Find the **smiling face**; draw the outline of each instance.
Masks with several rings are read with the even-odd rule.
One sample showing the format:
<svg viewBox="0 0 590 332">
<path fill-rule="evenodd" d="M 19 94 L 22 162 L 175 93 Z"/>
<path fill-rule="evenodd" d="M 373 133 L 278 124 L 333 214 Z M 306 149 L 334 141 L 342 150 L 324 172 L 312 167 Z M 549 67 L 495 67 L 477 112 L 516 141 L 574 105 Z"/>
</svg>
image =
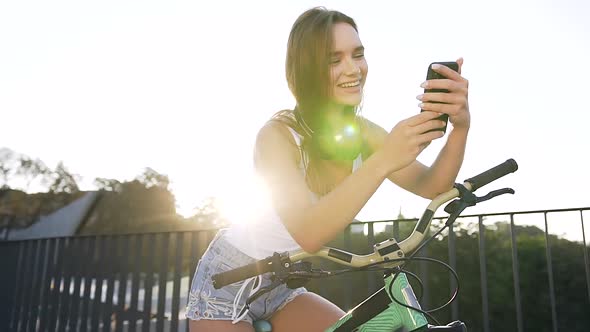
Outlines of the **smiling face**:
<svg viewBox="0 0 590 332">
<path fill-rule="evenodd" d="M 332 31 L 332 48 L 330 54 L 330 66 L 332 89 L 332 102 L 338 105 L 352 106 L 356 106 L 360 104 L 362 99 L 362 92 L 368 72 L 368 65 L 364 56 L 364 48 L 361 42 L 357 31 L 350 24 L 341 22 L 334 24 Z"/>
</svg>

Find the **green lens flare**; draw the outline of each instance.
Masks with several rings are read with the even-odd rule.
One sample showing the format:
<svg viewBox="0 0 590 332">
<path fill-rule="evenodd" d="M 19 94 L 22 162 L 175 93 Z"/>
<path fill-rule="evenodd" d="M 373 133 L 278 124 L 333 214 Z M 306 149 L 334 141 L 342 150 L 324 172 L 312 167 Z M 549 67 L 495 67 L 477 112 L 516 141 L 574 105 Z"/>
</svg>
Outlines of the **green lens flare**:
<svg viewBox="0 0 590 332">
<path fill-rule="evenodd" d="M 356 130 L 354 126 L 352 125 L 348 125 L 344 127 L 344 134 L 348 135 L 346 136 L 351 136 L 355 134 Z"/>
</svg>

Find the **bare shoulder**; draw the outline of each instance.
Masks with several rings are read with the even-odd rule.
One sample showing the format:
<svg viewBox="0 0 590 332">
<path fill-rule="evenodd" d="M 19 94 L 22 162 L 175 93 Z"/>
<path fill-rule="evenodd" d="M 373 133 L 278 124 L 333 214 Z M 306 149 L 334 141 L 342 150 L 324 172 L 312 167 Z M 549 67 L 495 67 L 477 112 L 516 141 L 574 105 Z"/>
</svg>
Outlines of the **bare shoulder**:
<svg viewBox="0 0 590 332">
<path fill-rule="evenodd" d="M 257 144 L 265 142 L 269 138 L 281 138 L 279 137 L 287 138 L 289 132 L 286 124 L 284 124 L 279 121 L 271 119 L 264 124 L 259 130 L 257 134 Z"/>
<path fill-rule="evenodd" d="M 293 162 L 299 162 L 299 150 L 294 138 L 287 126 L 287 125 L 279 121 L 269 120 L 259 130 L 256 136 L 254 156 L 255 163 L 257 167 L 264 167 L 264 165 L 277 159 L 287 160 Z"/>
</svg>

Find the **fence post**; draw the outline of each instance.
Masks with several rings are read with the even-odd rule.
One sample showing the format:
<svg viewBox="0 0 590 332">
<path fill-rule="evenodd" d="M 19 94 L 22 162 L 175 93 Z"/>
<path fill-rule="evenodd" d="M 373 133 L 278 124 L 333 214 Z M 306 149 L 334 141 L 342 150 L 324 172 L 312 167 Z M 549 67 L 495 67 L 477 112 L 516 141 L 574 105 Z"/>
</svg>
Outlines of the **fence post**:
<svg viewBox="0 0 590 332">
<path fill-rule="evenodd" d="M 517 326 L 518 332 L 523 332 L 522 311 L 521 303 L 519 269 L 518 260 L 516 235 L 515 232 L 516 232 L 514 222 L 514 214 L 510 214 L 510 230 L 512 250 L 512 262 L 513 276 L 514 292 L 515 296 L 514 296 L 516 312 Z"/>
<path fill-rule="evenodd" d="M 449 264 L 452 269 L 456 271 L 456 244 L 455 235 L 454 231 L 453 224 L 450 224 L 448 230 L 448 240 L 449 246 L 448 250 L 449 260 Z M 459 317 L 458 300 L 456 300 L 451 303 L 451 320 L 458 320 Z M 450 293 L 452 296 L 457 287 L 457 282 L 454 277 L 451 273 L 449 273 L 450 283 L 449 281 L 450 289 Z"/>
<path fill-rule="evenodd" d="M 482 310 L 483 332 L 490 332 L 489 309 L 488 289 L 487 282 L 487 265 L 486 260 L 485 237 L 485 228 L 483 224 L 483 216 L 479 216 L 478 220 L 479 228 L 479 249 L 480 271 L 481 294 L 482 296 Z"/>
<path fill-rule="evenodd" d="M 18 242 L 0 242 L 0 252 L 3 252 L 0 256 L 0 263 L 2 267 L 0 274 L 0 296 L 3 300 L 0 303 L 0 331 L 9 331 L 10 329 L 11 318 L 14 306 L 15 295 L 15 289 L 14 285 L 17 277 L 19 257 L 21 254 L 20 246 Z"/>
</svg>

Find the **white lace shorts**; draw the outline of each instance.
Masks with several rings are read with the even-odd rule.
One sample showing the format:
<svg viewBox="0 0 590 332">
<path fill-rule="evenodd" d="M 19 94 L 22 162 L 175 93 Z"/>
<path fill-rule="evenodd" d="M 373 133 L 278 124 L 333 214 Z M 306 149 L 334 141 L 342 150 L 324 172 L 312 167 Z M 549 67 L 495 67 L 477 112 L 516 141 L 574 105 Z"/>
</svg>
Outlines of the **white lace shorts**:
<svg viewBox="0 0 590 332">
<path fill-rule="evenodd" d="M 213 287 L 211 276 L 218 273 L 252 263 L 256 260 L 248 256 L 230 244 L 223 235 L 225 230 L 220 230 L 198 263 L 191 286 L 186 311 L 186 318 L 194 320 L 235 320 L 244 306 L 249 294 L 253 280 L 242 281 L 217 289 Z M 291 289 L 282 284 L 260 297 L 250 304 L 248 313 L 244 317 L 239 319 L 250 323 L 259 319 L 267 319 L 297 296 L 308 291 L 303 287 Z M 271 282 L 269 273 L 262 275 L 260 287 L 268 286 Z M 245 282 L 251 282 L 245 288 L 239 299 L 235 300 Z"/>
</svg>

